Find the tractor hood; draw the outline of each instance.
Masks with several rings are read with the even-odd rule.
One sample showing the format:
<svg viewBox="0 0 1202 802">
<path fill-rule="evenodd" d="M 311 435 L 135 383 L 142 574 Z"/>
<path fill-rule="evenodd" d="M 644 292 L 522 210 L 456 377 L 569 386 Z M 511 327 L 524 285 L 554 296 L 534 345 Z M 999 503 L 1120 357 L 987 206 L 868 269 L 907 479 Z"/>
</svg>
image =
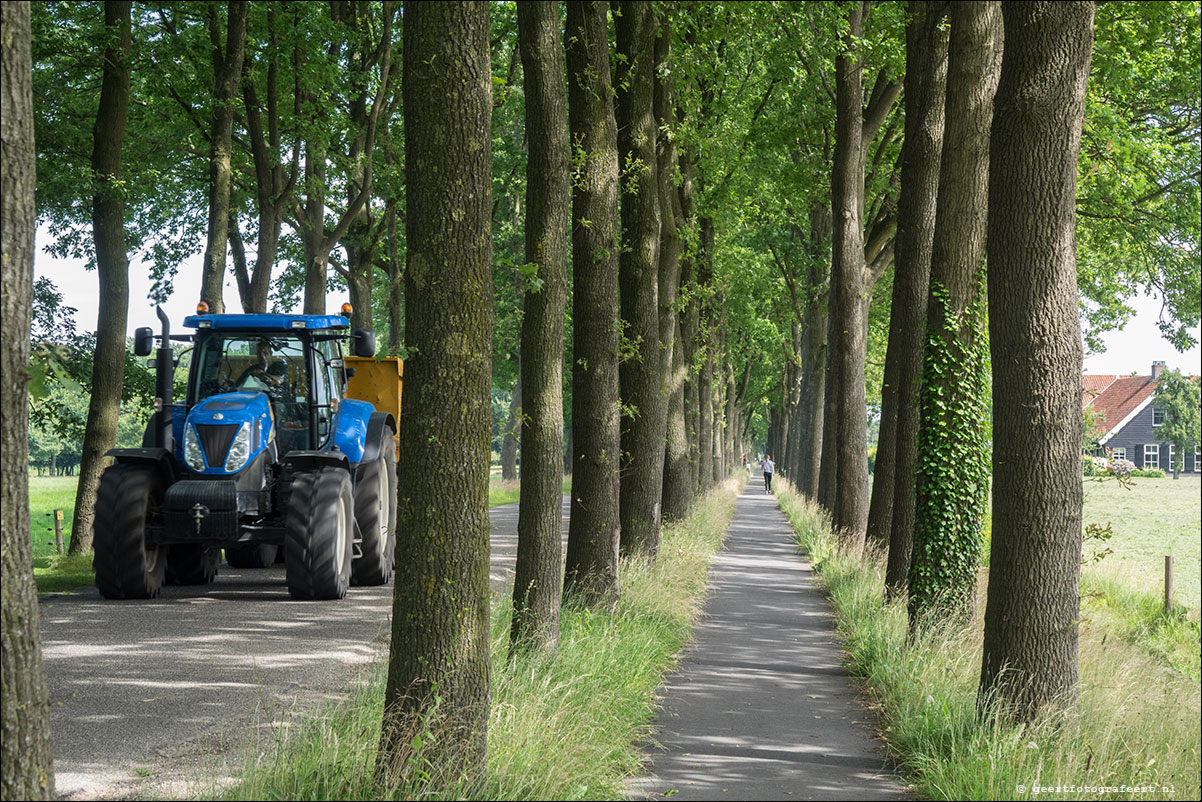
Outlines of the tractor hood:
<svg viewBox="0 0 1202 802">
<path fill-rule="evenodd" d="M 236 474 L 252 461 L 275 437 L 273 416 L 268 398 L 263 392 L 233 392 L 213 396 L 195 405 L 188 414 L 183 433 L 183 454 L 185 462 L 193 473 L 206 475 L 221 476 Z"/>
</svg>

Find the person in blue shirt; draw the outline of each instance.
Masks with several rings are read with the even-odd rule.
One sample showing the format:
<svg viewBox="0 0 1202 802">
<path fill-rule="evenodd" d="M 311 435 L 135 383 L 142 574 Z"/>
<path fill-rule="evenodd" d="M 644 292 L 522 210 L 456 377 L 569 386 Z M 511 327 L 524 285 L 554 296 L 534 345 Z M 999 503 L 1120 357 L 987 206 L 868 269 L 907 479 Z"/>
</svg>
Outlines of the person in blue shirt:
<svg viewBox="0 0 1202 802">
<path fill-rule="evenodd" d="M 765 487 L 765 492 L 772 492 L 771 487 L 772 476 L 774 471 L 774 463 L 770 455 L 766 455 L 763 460 L 762 465 Z"/>
</svg>

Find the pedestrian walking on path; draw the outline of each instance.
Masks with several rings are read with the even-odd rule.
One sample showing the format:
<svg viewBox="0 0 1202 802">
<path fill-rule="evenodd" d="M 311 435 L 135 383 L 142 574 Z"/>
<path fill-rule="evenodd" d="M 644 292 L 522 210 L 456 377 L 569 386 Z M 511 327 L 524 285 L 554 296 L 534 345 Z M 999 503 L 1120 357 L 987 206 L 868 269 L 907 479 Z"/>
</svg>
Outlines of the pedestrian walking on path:
<svg viewBox="0 0 1202 802">
<path fill-rule="evenodd" d="M 875 740 L 868 715 L 856 699 L 856 687 L 842 665 L 831 609 L 814 582 L 811 566 L 794 546 L 792 530 L 773 497 L 749 482 L 739 498 L 723 551 L 716 555 L 711 567 L 711 594 L 687 655 L 661 688 L 664 701 L 654 738 L 663 748 L 651 754 L 646 776 L 628 784 L 628 797 L 692 800 L 908 799 L 900 780 L 886 769 L 879 742 Z"/>
<path fill-rule="evenodd" d="M 771 493 L 771 483 L 774 470 L 774 463 L 770 455 L 766 455 L 763 460 L 762 465 L 764 479 L 765 493 Z"/>
</svg>

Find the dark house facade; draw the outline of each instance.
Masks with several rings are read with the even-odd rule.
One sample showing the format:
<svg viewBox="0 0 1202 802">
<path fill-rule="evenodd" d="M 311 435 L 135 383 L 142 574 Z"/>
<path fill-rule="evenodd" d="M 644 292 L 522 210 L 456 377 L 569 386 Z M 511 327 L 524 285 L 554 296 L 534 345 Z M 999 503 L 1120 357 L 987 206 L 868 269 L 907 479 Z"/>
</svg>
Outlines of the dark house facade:
<svg viewBox="0 0 1202 802">
<path fill-rule="evenodd" d="M 1102 450 L 1110 449 L 1113 456 L 1129 460 L 1139 468 L 1159 468 L 1168 475 L 1172 474 L 1171 459 L 1175 456 L 1172 444 L 1158 442 L 1155 431 L 1163 422 L 1163 414 L 1151 403 L 1160 374 L 1165 368 L 1165 362 L 1153 362 L 1151 375 L 1137 376 L 1083 375 L 1082 410 L 1090 408 L 1102 416 L 1101 428 L 1104 432 L 1099 441 Z M 1202 460 L 1196 447 L 1186 453 L 1181 476 L 1202 477 Z"/>
</svg>

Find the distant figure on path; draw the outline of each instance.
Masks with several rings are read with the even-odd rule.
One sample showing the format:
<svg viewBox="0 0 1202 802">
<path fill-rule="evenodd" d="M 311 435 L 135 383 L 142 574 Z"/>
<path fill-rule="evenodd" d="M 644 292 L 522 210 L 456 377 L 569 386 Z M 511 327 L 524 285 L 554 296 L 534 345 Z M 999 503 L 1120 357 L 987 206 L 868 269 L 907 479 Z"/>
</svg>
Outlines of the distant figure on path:
<svg viewBox="0 0 1202 802">
<path fill-rule="evenodd" d="M 771 488 L 771 484 L 774 467 L 774 463 L 770 455 L 766 455 L 762 463 L 764 479 L 765 489 L 766 492 L 772 492 Z"/>
</svg>

